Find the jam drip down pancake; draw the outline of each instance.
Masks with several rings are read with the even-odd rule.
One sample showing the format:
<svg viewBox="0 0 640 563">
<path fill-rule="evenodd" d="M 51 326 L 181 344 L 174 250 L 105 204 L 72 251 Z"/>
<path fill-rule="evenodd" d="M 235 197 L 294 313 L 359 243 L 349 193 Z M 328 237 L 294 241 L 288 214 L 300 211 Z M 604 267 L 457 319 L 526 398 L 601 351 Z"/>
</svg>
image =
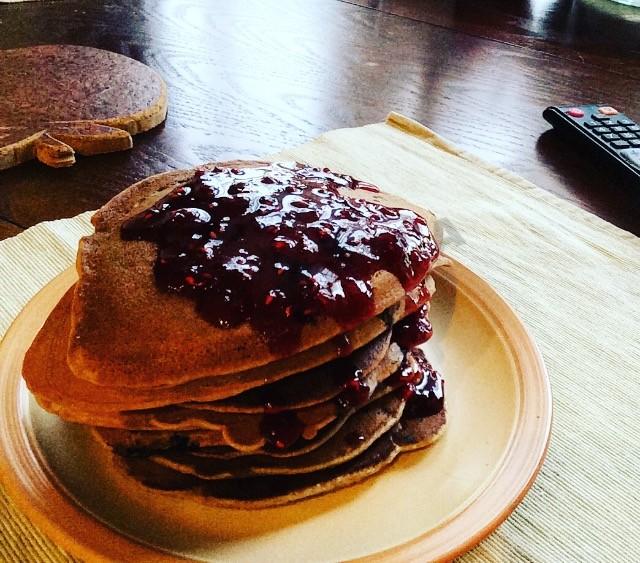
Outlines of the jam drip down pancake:
<svg viewBox="0 0 640 563">
<path fill-rule="evenodd" d="M 114 452 L 114 461 L 135 483 L 217 505 L 251 507 L 277 506 L 355 483 L 388 465 L 400 452 L 430 445 L 442 434 L 446 421 L 444 382 L 420 348 L 434 333 L 428 316 L 435 287 L 432 271 L 447 262 L 440 254 L 432 215 L 351 176 L 304 164 L 235 161 L 151 177 L 127 189 L 94 215 L 95 233 L 81 241 L 77 264 L 79 279 L 51 313 L 25 357 L 23 372 L 29 389 L 44 408 L 64 419 L 91 427 L 95 437 Z"/>
</svg>

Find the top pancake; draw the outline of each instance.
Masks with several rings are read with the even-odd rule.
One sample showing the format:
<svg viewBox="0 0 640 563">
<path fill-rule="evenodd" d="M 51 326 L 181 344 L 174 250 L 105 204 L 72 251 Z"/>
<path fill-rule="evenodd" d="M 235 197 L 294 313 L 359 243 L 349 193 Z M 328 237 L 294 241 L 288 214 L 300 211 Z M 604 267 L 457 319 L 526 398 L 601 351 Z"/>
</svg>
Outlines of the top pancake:
<svg viewBox="0 0 640 563">
<path fill-rule="evenodd" d="M 196 311 L 192 299 L 162 291 L 157 287 L 154 277 L 154 264 L 156 260 L 156 244 L 144 241 L 126 241 L 121 239 L 120 226 L 123 220 L 140 212 L 171 191 L 193 177 L 196 169 L 157 175 L 133 185 L 104 206 L 92 218 L 97 233 L 81 240 L 77 263 L 79 278 L 73 300 L 68 355 L 68 363 L 75 376 L 98 385 L 141 388 L 175 385 L 200 378 L 224 375 L 268 364 L 279 358 L 248 323 L 228 329 L 220 329 L 203 319 Z M 380 270 L 373 275 L 372 282 L 374 301 L 372 317 L 404 298 L 405 291 L 397 278 L 388 272 Z M 332 318 L 316 318 L 304 327 L 297 347 L 291 354 L 296 354 L 327 341 L 344 331 Z M 409 204 L 398 199 L 359 190 L 347 192 L 350 196 L 370 199 L 396 207 L 411 208 Z M 217 164 L 217 166 L 243 168 L 259 166 L 267 163 L 235 161 Z M 198 168 L 212 169 L 215 163 Z"/>
</svg>

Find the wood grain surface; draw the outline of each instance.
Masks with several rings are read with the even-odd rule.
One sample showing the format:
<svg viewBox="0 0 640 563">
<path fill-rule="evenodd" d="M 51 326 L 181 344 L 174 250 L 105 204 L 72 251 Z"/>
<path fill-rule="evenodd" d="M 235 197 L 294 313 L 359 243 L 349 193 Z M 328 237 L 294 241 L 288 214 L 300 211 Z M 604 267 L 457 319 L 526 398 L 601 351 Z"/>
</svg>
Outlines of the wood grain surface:
<svg viewBox="0 0 640 563">
<path fill-rule="evenodd" d="M 346 0 L 352 4 L 460 31 L 469 34 L 505 43 L 537 50 L 584 64 L 594 64 L 622 74 L 638 76 L 640 69 L 640 27 L 638 23 L 640 16 L 636 9 L 606 0 L 485 0 L 480 4 L 475 0 L 432 0 L 428 2 L 413 2 L 405 0 Z"/>
<path fill-rule="evenodd" d="M 305 141 L 327 130 L 381 121 L 391 109 L 419 120 L 453 142 L 488 161 L 504 167 L 626 229 L 640 235 L 639 208 L 635 191 L 621 188 L 617 179 L 552 133 L 540 113 L 550 103 L 606 101 L 640 120 L 640 101 L 635 94 L 640 82 L 630 63 L 638 47 L 632 31 L 611 32 L 611 25 L 631 29 L 623 16 L 609 16 L 607 30 L 593 33 L 594 19 L 569 15 L 573 2 L 490 0 L 486 9 L 472 8 L 470 1 L 437 0 L 430 11 L 409 0 L 369 2 L 362 6 L 336 0 L 250 0 L 230 3 L 201 0 L 142 0 L 133 7 L 124 0 L 64 0 L 0 5 L 0 49 L 43 43 L 86 44 L 128 55 L 158 70 L 168 83 L 171 104 L 165 126 L 138 137 L 133 151 L 79 159 L 72 169 L 49 170 L 34 162 L 0 173 L 0 216 L 26 228 L 42 220 L 71 216 L 104 203 L 128 185 L 148 175 L 213 159 L 262 156 Z"/>
<path fill-rule="evenodd" d="M 0 240 L 6 238 L 13 236 L 17 234 L 23 230 L 20 226 L 14 224 L 0 219 Z"/>
</svg>

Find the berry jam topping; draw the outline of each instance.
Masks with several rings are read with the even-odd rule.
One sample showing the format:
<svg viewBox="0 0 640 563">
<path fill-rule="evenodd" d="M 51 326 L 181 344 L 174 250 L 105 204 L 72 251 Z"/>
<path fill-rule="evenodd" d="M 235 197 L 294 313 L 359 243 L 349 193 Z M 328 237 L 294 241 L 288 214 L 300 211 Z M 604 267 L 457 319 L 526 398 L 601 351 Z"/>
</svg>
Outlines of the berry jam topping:
<svg viewBox="0 0 640 563">
<path fill-rule="evenodd" d="M 267 414 L 263 415 L 260 427 L 261 432 L 269 445 L 276 449 L 281 450 L 288 448 L 294 444 L 302 435 L 305 428 L 304 423 L 299 419 L 294 411 L 289 410 L 274 414 Z"/>
<path fill-rule="evenodd" d="M 395 384 L 400 384 L 400 391 L 403 397 L 407 401 L 403 415 L 408 418 L 422 418 L 436 414 L 441 411 L 444 405 L 444 382 L 439 374 L 430 364 L 421 349 L 415 349 L 408 353 L 403 364 L 393 377 Z"/>
<path fill-rule="evenodd" d="M 426 305 L 422 305 L 418 310 L 404 318 L 395 325 L 393 329 L 392 339 L 404 350 L 408 350 L 414 347 L 424 343 L 430 339 L 433 333 L 432 325 L 427 318 L 427 312 L 428 310 Z"/>
<path fill-rule="evenodd" d="M 351 408 L 360 406 L 368 402 L 371 394 L 371 390 L 365 379 L 363 372 L 359 368 L 351 372 L 351 377 L 347 379 L 343 386 L 343 390 L 338 396 L 336 400 L 339 407 L 346 410 Z"/>
<path fill-rule="evenodd" d="M 193 179 L 172 191 L 149 208 L 123 223 L 120 236 L 126 240 L 146 240 L 157 244 L 157 257 L 154 270 L 157 286 L 166 291 L 182 294 L 195 300 L 198 312 L 215 326 L 226 329 L 247 322 L 264 337 L 274 354 L 285 355 L 297 350 L 303 325 L 318 317 L 331 317 L 347 331 L 374 314 L 371 278 L 376 271 L 385 270 L 395 275 L 406 290 L 411 292 L 422 280 L 439 251 L 425 220 L 410 210 L 392 208 L 340 193 L 360 188 L 372 191 L 375 187 L 332 171 L 294 163 L 275 163 L 256 168 L 217 168 L 196 173 Z"/>
<path fill-rule="evenodd" d="M 282 381 L 250 390 L 254 395 L 261 398 L 263 412 L 259 428 L 261 434 L 270 446 L 279 450 L 288 448 L 295 444 L 301 437 L 306 437 L 308 418 L 298 416 L 296 410 L 281 405 L 281 398 L 276 388 Z M 336 386 L 340 391 L 333 401 L 327 403 L 328 410 L 346 411 L 366 404 L 371 396 L 371 390 L 361 369 L 348 357 L 338 358 L 332 362 L 332 376 Z"/>
<path fill-rule="evenodd" d="M 405 314 L 409 314 L 417 310 L 422 305 L 428 302 L 431 298 L 429 290 L 427 286 L 426 280 L 425 280 L 412 291 L 405 296 Z"/>
</svg>

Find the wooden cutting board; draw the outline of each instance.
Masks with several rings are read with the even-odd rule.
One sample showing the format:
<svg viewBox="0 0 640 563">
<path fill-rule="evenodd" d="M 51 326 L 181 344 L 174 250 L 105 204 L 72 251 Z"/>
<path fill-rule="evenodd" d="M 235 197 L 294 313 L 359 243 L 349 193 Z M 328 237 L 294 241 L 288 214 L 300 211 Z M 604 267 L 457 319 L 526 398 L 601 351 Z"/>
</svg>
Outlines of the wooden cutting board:
<svg viewBox="0 0 640 563">
<path fill-rule="evenodd" d="M 89 47 L 62 45 L 45 45 L 0 51 L 0 171 L 34 158 L 50 166 L 56 167 L 71 166 L 75 161 L 75 154 L 88 155 L 124 150 L 132 147 L 132 135 L 149 130 L 165 120 L 167 109 L 167 88 L 161 76 L 146 65 L 119 54 Z"/>
</svg>

